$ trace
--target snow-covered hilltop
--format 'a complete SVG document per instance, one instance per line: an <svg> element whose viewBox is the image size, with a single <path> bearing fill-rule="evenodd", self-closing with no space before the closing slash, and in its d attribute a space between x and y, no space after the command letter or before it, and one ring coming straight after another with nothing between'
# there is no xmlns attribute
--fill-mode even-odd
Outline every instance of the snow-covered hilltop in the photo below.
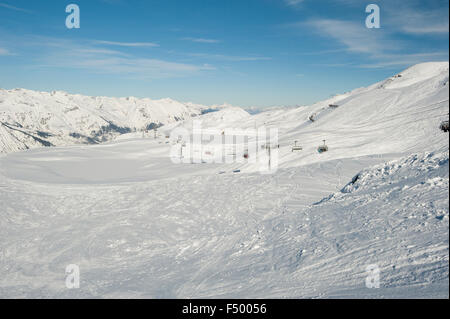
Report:
<svg viewBox="0 0 450 319"><path fill-rule="evenodd" d="M386 154L409 154L415 152L435 151L448 148L448 135L438 128L443 121L448 120L449 104L449 62L431 62L413 66L385 80L364 88L360 88L311 105L294 108L283 108L273 109L250 115L237 108L227 108L215 113L202 116L203 127L251 129L257 127L276 128L279 132L279 167L291 167L339 159L373 155L382 156ZM318 154L317 149L324 139L329 147L329 152ZM188 120L176 124L190 129L192 120ZM295 141L302 147L303 151L291 152ZM243 165L240 169L250 171L257 169L255 165Z"/></svg>
<svg viewBox="0 0 450 319"><path fill-rule="evenodd" d="M70 94L58 91L49 93L22 89L6 90L0 89L0 153L6 153L43 146L57 146L82 143L87 144L92 144L110 140L120 134L144 130L175 122L184 120L192 116L200 115L207 107L200 105L180 103L171 99L151 100L151 99L95 97Z"/></svg>
<svg viewBox="0 0 450 319"><path fill-rule="evenodd" d="M303 152L291 154L288 146L282 156L281 161L285 165L296 165L345 157L363 156L373 154L406 153L437 150L448 146L448 136L439 129L440 122L448 120L449 104L449 62L434 62L415 65L390 78L365 88L360 88L307 107L302 107L286 111L282 110L264 112L257 115L252 119L271 127L279 127L281 144L288 145L297 139L303 147ZM319 159L316 150L324 138L330 148L330 152L321 154ZM247 126L253 125L253 121L248 121Z"/></svg>

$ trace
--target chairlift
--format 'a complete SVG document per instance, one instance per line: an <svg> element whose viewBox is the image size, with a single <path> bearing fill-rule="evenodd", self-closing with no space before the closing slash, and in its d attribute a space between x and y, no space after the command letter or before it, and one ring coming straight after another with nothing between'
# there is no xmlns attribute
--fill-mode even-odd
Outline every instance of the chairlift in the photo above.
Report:
<svg viewBox="0 0 450 319"><path fill-rule="evenodd" d="M320 153L327 152L328 150L328 146L325 144L326 140L323 140L324 144L318 147L318 152Z"/></svg>
<svg viewBox="0 0 450 319"><path fill-rule="evenodd" d="M294 144L294 146L292 146L292 152L297 151L301 151L303 148L301 146L297 145L297 142L299 141L295 141Z"/></svg>

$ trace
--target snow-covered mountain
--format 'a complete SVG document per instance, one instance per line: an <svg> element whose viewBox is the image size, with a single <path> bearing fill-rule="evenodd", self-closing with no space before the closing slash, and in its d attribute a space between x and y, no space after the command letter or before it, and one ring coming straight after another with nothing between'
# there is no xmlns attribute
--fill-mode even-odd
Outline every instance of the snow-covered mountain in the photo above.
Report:
<svg viewBox="0 0 450 319"><path fill-rule="evenodd" d="M132 97L124 98L94 97L70 94L59 91L48 93L22 89L6 90L0 89L0 154L42 146L57 146L81 143L90 144L108 141L120 134L151 129L199 115L209 107L190 103L182 103L169 99L154 100L148 99L140 99Z"/></svg>
<svg viewBox="0 0 450 319"><path fill-rule="evenodd" d="M385 80L364 88L359 88L347 93L337 95L309 106L273 109L253 115L243 114L242 110L230 108L201 118L203 127L251 129L257 127L276 128L279 133L279 167L289 167L327 161L335 159L374 155L381 157L388 154L408 154L415 152L442 150L448 148L448 135L439 129L441 122L448 119L449 107L449 62L431 62L413 66ZM319 155L317 149L325 139L330 151ZM190 129L192 120L187 120L176 124ZM250 171L257 169L255 165L243 165L239 169ZM299 152L291 152L295 141L304 149ZM222 116L222 112L227 112L228 116Z"/></svg>
<svg viewBox="0 0 450 319"><path fill-rule="evenodd" d="M286 161L293 161L299 164L318 160L314 151L325 139L331 151L322 155L321 160L327 160L341 156L349 157L373 154L398 153L439 149L448 144L448 138L439 128L441 121L448 120L449 94L449 62L435 62L416 65L388 79L365 88L357 89L342 95L338 95L328 100L320 102L308 107L303 107L286 112L280 111L258 114L259 120L269 126L279 127L282 141L289 144L298 139L305 151L300 154L287 154Z"/></svg>
<svg viewBox="0 0 450 319"><path fill-rule="evenodd" d="M251 115L239 108L227 106L213 113L193 104L183 105L201 120L204 128L251 128L263 126L279 129L279 169L271 174L259 174L257 165L248 162L176 164L170 160L171 143L165 138L142 138L142 134L128 133L111 143L35 149L0 155L0 297L61 298L355 298L448 298L449 290L449 167L448 134L439 129L440 122L448 119L449 93L448 89L449 62L416 65L384 81L340 95L313 105L291 109L274 109ZM140 129L138 119L122 115L124 108L121 104L106 108L110 117L125 127ZM66 289L64 269L71 264L80 266L80 289ZM183 121L167 120L166 131L176 127L192 128L193 120L189 111ZM379 289L366 286L369 266L378 268ZM51 127L78 127L68 115L69 125L60 117L54 117ZM330 149L321 155L316 151L324 138ZM295 140L304 148L294 153L291 148ZM89 114L99 112L97 106L85 111Z"/></svg>

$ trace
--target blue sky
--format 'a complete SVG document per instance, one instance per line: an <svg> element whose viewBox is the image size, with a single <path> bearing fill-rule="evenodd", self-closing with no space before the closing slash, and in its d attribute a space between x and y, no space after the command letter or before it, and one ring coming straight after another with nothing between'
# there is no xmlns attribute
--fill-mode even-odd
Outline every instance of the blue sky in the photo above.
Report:
<svg viewBox="0 0 450 319"><path fill-rule="evenodd" d="M304 105L359 87L368 85L392 75L411 65L422 62L448 60L449 31L448 0L387 0L377 1L345 0L193 0L186 1L162 0L43 0L39 1L19 0L0 0L0 87L9 89L18 87L43 91L60 90L88 95L129 96L157 98L170 97L181 101L208 104L228 103L243 106ZM365 7L372 2L378 4L381 10L381 29L367 29ZM71 3L78 4L81 12L81 29L67 29L65 7Z"/></svg>

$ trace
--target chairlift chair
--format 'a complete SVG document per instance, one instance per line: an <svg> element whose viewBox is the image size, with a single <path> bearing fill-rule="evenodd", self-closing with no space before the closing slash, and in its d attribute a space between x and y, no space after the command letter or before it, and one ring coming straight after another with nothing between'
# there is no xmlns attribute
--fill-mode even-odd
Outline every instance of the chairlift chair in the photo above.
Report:
<svg viewBox="0 0 450 319"><path fill-rule="evenodd" d="M323 140L324 144L318 147L318 152L320 153L327 152L328 150L328 146L325 144L326 140Z"/></svg>
<svg viewBox="0 0 450 319"><path fill-rule="evenodd" d="M297 151L301 151L302 149L302 147L298 145L297 144L298 141L293 142L295 143L293 147L292 145L292 152Z"/></svg>

